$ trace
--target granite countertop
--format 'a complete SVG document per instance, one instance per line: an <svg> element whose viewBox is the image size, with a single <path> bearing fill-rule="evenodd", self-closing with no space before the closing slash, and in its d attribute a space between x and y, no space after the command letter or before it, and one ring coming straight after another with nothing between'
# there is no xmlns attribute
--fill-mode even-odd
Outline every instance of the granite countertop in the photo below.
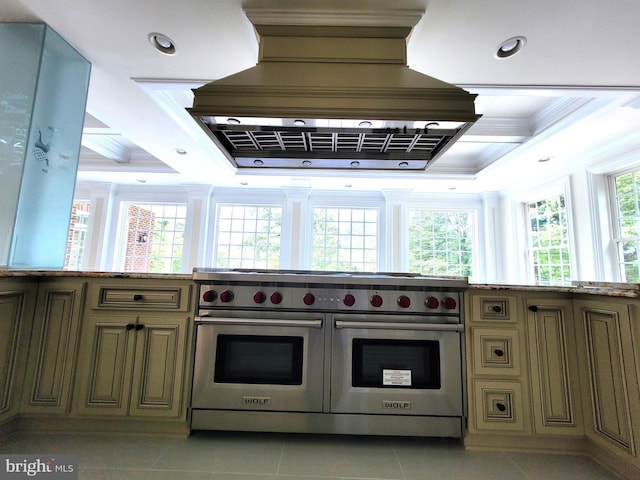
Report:
<svg viewBox="0 0 640 480"><path fill-rule="evenodd" d="M553 286L525 285L515 284L511 285L493 284L481 284L469 283L469 289L490 290L508 290L519 291L544 292L601 295L606 296L636 298L640 298L640 284L632 283L599 282L585 281L577 281L568 286Z"/></svg>
<svg viewBox="0 0 640 480"><path fill-rule="evenodd" d="M113 272L91 271L68 271L46 270L4 270L0 269L0 278L23 277L32 277L36 278L43 277L74 277L97 278L117 278L140 279L192 280L192 274L173 274L151 273L127 272Z"/></svg>
<svg viewBox="0 0 640 480"><path fill-rule="evenodd" d="M494 290L567 293L572 294L585 294L617 297L640 298L640 284L634 283L599 282L587 281L575 281L569 286L547 286L516 284L491 284L469 283L467 288L473 290ZM106 278L177 280L193 280L193 274L172 274L129 272L78 271L38 270L12 270L0 269L0 278L18 278L22 277L41 278L48 277L52 278L63 277Z"/></svg>

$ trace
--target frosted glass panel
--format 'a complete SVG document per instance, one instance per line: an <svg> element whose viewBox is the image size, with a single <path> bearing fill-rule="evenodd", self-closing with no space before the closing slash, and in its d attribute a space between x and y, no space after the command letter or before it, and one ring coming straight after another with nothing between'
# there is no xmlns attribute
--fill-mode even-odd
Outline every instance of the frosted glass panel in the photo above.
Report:
<svg viewBox="0 0 640 480"><path fill-rule="evenodd" d="M2 197L0 204L0 266L6 266L13 236L17 208L23 172L27 140L31 122L31 116L37 81L41 53L45 32L45 25L0 23L0 43L3 47L0 51L0 84L0 190Z"/></svg>
<svg viewBox="0 0 640 480"><path fill-rule="evenodd" d="M83 125L90 69L90 64L51 28L45 27L33 102L20 184L14 228L10 249L8 267L19 269L62 269L64 264Z"/></svg>

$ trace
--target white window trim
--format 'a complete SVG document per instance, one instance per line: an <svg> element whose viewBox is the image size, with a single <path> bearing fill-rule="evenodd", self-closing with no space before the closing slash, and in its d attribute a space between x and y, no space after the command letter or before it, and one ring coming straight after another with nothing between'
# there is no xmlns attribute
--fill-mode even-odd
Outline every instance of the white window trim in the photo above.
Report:
<svg viewBox="0 0 640 480"><path fill-rule="evenodd" d="M313 212L315 208L345 208L349 209L358 208L373 208L377 209L377 223L378 227L377 232L377 271L381 272L386 271L391 267L391 261L387 258L386 227L386 208L384 196L380 193L376 192L339 192L324 191L322 192L312 192L309 197L306 210L305 234L307 239L313 239ZM303 261L305 269L309 269L312 263L312 241L307 241L304 246Z"/></svg>

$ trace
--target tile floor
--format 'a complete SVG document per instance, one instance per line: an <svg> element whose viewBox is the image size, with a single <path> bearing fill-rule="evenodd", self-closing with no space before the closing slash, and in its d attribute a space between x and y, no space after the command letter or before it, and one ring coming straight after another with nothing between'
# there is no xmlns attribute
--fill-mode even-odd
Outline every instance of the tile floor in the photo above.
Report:
<svg viewBox="0 0 640 480"><path fill-rule="evenodd" d="M221 432L196 432L188 438L105 435L50 435L16 434L0 441L0 453L49 454L79 454L79 479L94 480L223 480L293 480L382 479L391 480L460 479L468 480L487 479L494 480L613 479L617 478L595 462L582 456L525 454L519 453L466 451L455 440L393 437L371 437Z"/></svg>

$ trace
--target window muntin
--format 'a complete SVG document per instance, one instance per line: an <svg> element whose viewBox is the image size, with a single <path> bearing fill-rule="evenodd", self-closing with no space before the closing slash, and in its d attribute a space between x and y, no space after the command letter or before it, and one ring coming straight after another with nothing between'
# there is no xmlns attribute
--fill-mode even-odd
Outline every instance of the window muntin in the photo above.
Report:
<svg viewBox="0 0 640 480"><path fill-rule="evenodd" d="M526 204L528 226L529 258L533 281L538 285L563 285L570 284L571 276L569 238L569 231L565 199L564 195L560 194L544 199Z"/></svg>
<svg viewBox="0 0 640 480"><path fill-rule="evenodd" d="M420 273L424 275L443 275L472 276L476 223L476 216L474 211L445 211L420 208L408 208L408 246L407 251L408 265L408 271Z"/></svg>
<svg viewBox="0 0 640 480"><path fill-rule="evenodd" d="M87 201L74 201L72 207L72 212L64 266L64 270L76 271L81 270L87 232L91 204Z"/></svg>
<svg viewBox="0 0 640 480"><path fill-rule="evenodd" d="M311 265L312 270L346 271L373 272L378 271L378 208L319 207L315 207L313 213Z"/></svg>
<svg viewBox="0 0 640 480"><path fill-rule="evenodd" d="M640 233L640 169L632 172L625 173L614 177L615 225L615 235L614 240L617 246L619 270L622 282L640 282L640 276Z"/></svg>
<svg viewBox="0 0 640 480"><path fill-rule="evenodd" d="M270 205L254 205L224 204L218 206L217 213L215 244L215 254L214 265L219 268L247 268L278 269L280 265L280 250L282 219L282 207Z"/></svg>
<svg viewBox="0 0 640 480"><path fill-rule="evenodd" d="M126 202L123 205L123 215L122 256L121 261L124 271L131 272L170 273L181 273L182 267L184 238L187 208L185 204L169 204Z"/></svg>

